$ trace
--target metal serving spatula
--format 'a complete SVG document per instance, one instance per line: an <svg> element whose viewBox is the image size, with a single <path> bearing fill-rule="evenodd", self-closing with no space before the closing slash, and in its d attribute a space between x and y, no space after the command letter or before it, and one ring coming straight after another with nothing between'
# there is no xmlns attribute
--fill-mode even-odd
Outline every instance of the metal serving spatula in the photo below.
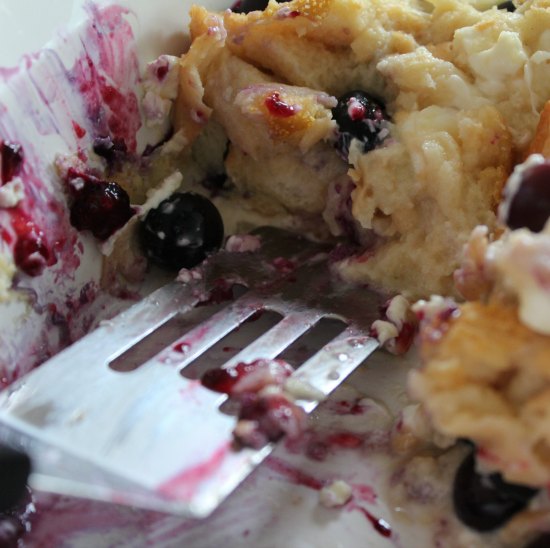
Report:
<svg viewBox="0 0 550 548"><path fill-rule="evenodd" d="M258 252L238 253L220 252L205 261L202 278L185 284L172 282L103 325L0 393L0 440L29 453L34 466L30 482L36 489L126 504L195 517L207 517L274 448L273 443L258 450L234 447L231 440L236 418L218 410L227 398L182 375L197 357L260 310L273 310L282 315L282 320L233 357L224 366L265 358L274 358L324 317L340 318L348 327L299 367L293 375L327 396L379 345L367 332L377 317L381 298L369 290L347 287L329 274L324 247L275 229L262 229L259 233L263 244ZM250 290L189 331L180 334L153 357L131 371L112 367L127 351L175 317L189 312L220 279L239 282ZM298 401L308 414L319 401ZM282 257L296 265L296 269L279 269Z"/></svg>

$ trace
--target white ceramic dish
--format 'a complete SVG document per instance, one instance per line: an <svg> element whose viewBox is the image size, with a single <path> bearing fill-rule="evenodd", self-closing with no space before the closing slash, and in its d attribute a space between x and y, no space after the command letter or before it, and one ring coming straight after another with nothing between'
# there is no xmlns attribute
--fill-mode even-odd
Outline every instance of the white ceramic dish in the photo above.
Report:
<svg viewBox="0 0 550 548"><path fill-rule="evenodd" d="M30 520L32 528L25 538L26 546L116 547L175 546L190 548L285 547L426 547L434 544L434 533L427 521L419 526L418 515L404 507L397 509L386 491L399 460L388 452L388 432L405 399L406 364L380 353L352 376L349 382L319 412L314 419L317 446L326 450L321 460L307 457L308 447L279 447L274 458L261 468L209 519L200 523L128 508L36 493L37 512ZM184 31L189 0L128 0L118 3L115 11L106 12L95 4L73 0L49 1L46 14L42 0L28 0L15 4L10 0L0 0L0 67L0 111L0 136L21 141L27 158L47 189L56 184L52 164L56 155L91 146L90 136L78 138L73 121L86 128L86 106L68 76L86 51L100 64L108 52L107 68L116 85L131 93L140 67L160 53L177 53L186 46ZM67 314L67 299L80 298L82 286L99 278L99 259L93 245L80 235L84 250L74 249L80 264L67 274L62 265L52 267L42 276L21 282L37 294L41 305L28 315L22 305L3 306L0 310L0 345L5 363L22 371L63 343L61 327L54 325L45 305L56 305L61 315ZM319 505L319 487L329 479L343 479L353 486L354 500L342 509L328 509ZM71 319L75 337L111 311L106 303L85 305L79 316ZM438 512L452 521L447 500L438 506ZM97 37L112 33L108 42L97 49ZM205 0L209 7L227 7L222 0ZM141 134L142 142L156 137ZM360 411L351 407L361 399Z"/></svg>

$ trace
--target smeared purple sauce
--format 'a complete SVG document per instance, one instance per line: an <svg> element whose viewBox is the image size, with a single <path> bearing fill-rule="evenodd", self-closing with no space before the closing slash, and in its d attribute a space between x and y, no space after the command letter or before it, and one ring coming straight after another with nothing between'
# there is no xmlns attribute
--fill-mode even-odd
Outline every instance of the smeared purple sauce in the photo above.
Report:
<svg viewBox="0 0 550 548"><path fill-rule="evenodd" d="M114 142L124 142L129 152L135 153L137 145L137 133L141 126L137 96L133 88L139 77L139 70L132 28L124 16L128 14L128 10L116 5L99 8L92 3L88 3L88 12L93 23L87 26L82 39L86 45L85 52L67 73L68 80L77 88L83 103L93 138L111 137Z"/></svg>
<svg viewBox="0 0 550 548"><path fill-rule="evenodd" d="M17 67L0 69L0 143L13 145L6 152L9 162L3 162L3 178L20 177L25 195L15 207L0 208L0 250L13 254L18 271L15 280L18 290L35 293L39 306L33 306L36 316L29 320L27 328L9 339L0 338L3 351L0 357L0 372L2 377L12 379L58 351L65 343L62 322L53 322L48 312L53 304L57 312L55 317L76 318L79 310L67 310L66 297L79 291L78 273L84 256L91 253L75 230L70 226L65 191L52 169L56 153L72 155L77 154L84 160L95 139L108 139L131 154L136 153L136 135L141 123L135 87L139 80L139 69L132 28L126 18L128 10L119 6L98 7L90 2L86 4L89 19L73 33L63 36L58 47L24 56ZM14 146L22 152L19 162L16 156ZM86 279L89 267L83 266ZM76 331L85 332L82 325ZM42 342L29 344L29 340Z"/></svg>

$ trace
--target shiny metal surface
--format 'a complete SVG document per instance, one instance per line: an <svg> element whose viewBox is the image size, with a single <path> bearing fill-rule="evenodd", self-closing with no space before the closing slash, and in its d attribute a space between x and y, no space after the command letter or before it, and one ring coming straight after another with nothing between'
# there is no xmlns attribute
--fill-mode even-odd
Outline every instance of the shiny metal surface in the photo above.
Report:
<svg viewBox="0 0 550 548"><path fill-rule="evenodd" d="M188 284L170 283L71 346L0 394L0 440L28 450L34 462L33 486L40 489L150 508L195 517L208 516L272 450L271 444L260 450L232 448L232 432L236 418L217 410L227 397L209 390L184 374L195 359L257 312L270 309L282 315L281 321L227 361L225 365L262 358L274 358L324 317L343 319L348 327L297 369L293 376L326 396L378 347L378 342L367 335L371 324L377 317L381 298L372 291L345 286L330 274L324 247L270 228L261 231L262 249L254 253L218 253L203 264L203 277ZM247 292L198 325L169 341L151 358L130 371L114 370L108 365L176 316L189 312L222 279L226 285L236 282L249 288ZM308 414L316 408L318 401L299 401Z"/></svg>

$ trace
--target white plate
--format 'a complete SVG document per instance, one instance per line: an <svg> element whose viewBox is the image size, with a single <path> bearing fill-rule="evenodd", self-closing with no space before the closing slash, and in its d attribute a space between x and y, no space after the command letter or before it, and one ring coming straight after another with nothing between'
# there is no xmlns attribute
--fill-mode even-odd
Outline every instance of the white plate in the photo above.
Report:
<svg viewBox="0 0 550 548"><path fill-rule="evenodd" d="M204 522L188 522L172 516L54 496L37 495L39 512L31 519L32 529L26 538L30 546L134 547L151 546L179 546L189 548L236 547L384 547L389 546L426 547L435 542L430 526L417 526L417 514L405 507L396 509L386 489L399 461L388 452L388 431L399 408L406 402L404 383L407 365L381 353L353 375L350 383L360 391L344 387L314 418L318 441L325 443L329 452L321 462L307 456L305 446L278 449L274 458L256 472L214 516ZM7 107L0 119L0 136L23 141L26 155L49 188L56 184L52 166L56 153L75 152L78 142L83 148L91 146L89 136L79 141L70 122L86 125L85 106L77 92L67 84L67 72L83 54L91 15L100 13L81 1L63 0L44 2L40 0L0 0L0 67L19 66L19 70L0 70L0 105ZM183 34L189 2L182 0L128 0L122 4L130 10L122 16L134 36L141 66L159 53L176 53L186 45ZM43 351L57 347L60 329L51 325L51 314L34 311L23 324L24 310L20 305L0 309L1 345L5 360L24 370L38 357L34 340L46 330L51 339L37 345ZM56 271L26 282L37 294L42 305L54 303L65 311L67 295L78 296L83 283L98 280L100 262L92 244L81 236L86 248L80 255L81 265L69 276L54 277ZM354 487L354 500L342 509L327 509L319 505L319 483L332 479L344 479ZM119 71L128 70L128 81L137 75L131 64L132 43L128 36L112 50ZM426 524L446 515L449 521L449 496L437 508L427 505L427 513L434 512ZM75 333L84 330L91 316L95 320L109 311L90 308ZM345 403L361 397L368 398L360 410ZM392 531L390 538L383 534L384 524L376 522L380 518L387 521ZM227 7L216 0L209 0L208 6Z"/></svg>

